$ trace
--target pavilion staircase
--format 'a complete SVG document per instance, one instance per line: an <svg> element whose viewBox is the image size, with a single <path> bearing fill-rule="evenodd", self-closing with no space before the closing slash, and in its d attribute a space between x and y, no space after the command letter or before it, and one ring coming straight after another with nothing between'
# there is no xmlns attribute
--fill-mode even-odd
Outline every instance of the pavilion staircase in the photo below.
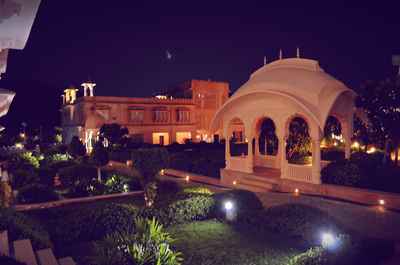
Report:
<svg viewBox="0 0 400 265"><path fill-rule="evenodd" d="M9 244L8 237L8 232L3 230L0 234L0 254L12 257L18 261L25 263L28 265L76 265L76 264L71 257L67 257L56 259L51 249L50 248L41 250L33 251L31 243L29 239L16 240Z"/></svg>
<svg viewBox="0 0 400 265"><path fill-rule="evenodd" d="M269 191L276 190L279 181L280 171L276 169L263 168L259 167L254 167L254 174L249 174L241 179L237 184L237 188L249 190L255 192L264 192Z"/></svg>

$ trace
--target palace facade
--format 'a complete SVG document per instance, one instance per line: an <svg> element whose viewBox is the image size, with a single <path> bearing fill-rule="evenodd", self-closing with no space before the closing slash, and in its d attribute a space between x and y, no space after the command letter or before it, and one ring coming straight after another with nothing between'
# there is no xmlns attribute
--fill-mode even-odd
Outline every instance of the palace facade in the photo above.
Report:
<svg viewBox="0 0 400 265"><path fill-rule="evenodd" d="M176 142L181 143L188 138L196 142L203 141L219 141L221 132L221 126L212 132L209 130L212 118L220 107L225 103L229 95L229 83L223 82L196 80L193 80L169 87L166 94L150 98L104 97L94 96L94 83L88 82L82 84L83 90L83 96L78 98L77 93L78 89L71 87L64 91L63 102L61 109L61 124L63 131L63 143L69 143L73 136L78 136L86 145L87 150L90 151L98 134L100 127L104 124L118 123L122 127L126 127L129 131L129 135L136 143L148 143L166 145Z"/></svg>

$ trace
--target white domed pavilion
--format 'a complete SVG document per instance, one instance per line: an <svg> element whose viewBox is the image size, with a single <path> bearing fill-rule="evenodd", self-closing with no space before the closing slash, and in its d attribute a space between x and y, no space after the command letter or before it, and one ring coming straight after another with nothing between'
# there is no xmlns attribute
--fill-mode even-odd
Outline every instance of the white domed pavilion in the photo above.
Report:
<svg viewBox="0 0 400 265"><path fill-rule="evenodd" d="M355 93L339 81L324 71L315 60L296 58L289 58L275 61L265 65L252 74L249 80L233 94L215 115L211 124L212 128L222 121L223 133L226 143L226 168L221 170L221 183L230 186L237 183L241 183L249 174L257 176L259 172L270 172L270 176L275 174L276 184L289 180L309 183L320 184L321 159L320 146L323 136L324 126L328 116L333 116L340 121L342 128L342 135L345 142L345 158L350 157L350 143L353 132L353 113ZM306 165L297 165L288 163L286 156L286 141L289 135L289 124L294 117L301 117L307 124L309 133L312 143L312 164ZM272 120L278 145L276 155L270 155L266 152L260 154L259 139L261 132L261 125L265 119ZM231 156L229 140L233 137L238 137L243 143L247 143L247 155Z"/></svg>

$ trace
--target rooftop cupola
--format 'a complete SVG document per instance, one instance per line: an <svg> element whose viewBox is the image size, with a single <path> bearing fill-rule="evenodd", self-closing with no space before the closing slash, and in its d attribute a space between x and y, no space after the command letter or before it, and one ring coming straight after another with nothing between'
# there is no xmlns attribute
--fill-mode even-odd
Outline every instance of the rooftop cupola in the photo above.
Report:
<svg viewBox="0 0 400 265"><path fill-rule="evenodd" d="M82 88L83 86L84 91L84 95L85 97L88 96L87 89L89 89L89 94L90 92L89 96L93 97L93 89L96 84L90 81L88 81L86 82L81 84Z"/></svg>
<svg viewBox="0 0 400 265"><path fill-rule="evenodd" d="M64 104L73 104L75 102L76 98L76 96L78 89L76 89L72 84L68 89L64 90L65 94L63 97Z"/></svg>

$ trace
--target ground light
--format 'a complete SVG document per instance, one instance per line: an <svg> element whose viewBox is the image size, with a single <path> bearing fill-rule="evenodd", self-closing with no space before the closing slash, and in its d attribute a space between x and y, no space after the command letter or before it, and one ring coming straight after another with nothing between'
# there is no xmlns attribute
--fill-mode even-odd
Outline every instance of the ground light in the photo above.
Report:
<svg viewBox="0 0 400 265"><path fill-rule="evenodd" d="M380 199L379 201L379 205L382 206L384 206L385 202L383 199Z"/></svg>
<svg viewBox="0 0 400 265"><path fill-rule="evenodd" d="M323 233L322 236L322 246L328 248L333 248L336 244L336 240L332 234L328 233Z"/></svg>
<svg viewBox="0 0 400 265"><path fill-rule="evenodd" d="M236 185L238 183L235 181L233 181L233 185Z"/></svg>
<svg viewBox="0 0 400 265"><path fill-rule="evenodd" d="M295 194L298 195L299 193L299 189L297 187L295 190Z"/></svg>
<svg viewBox="0 0 400 265"><path fill-rule="evenodd" d="M232 221L236 218L236 214L233 203L231 201L227 201L224 203L224 207L226 211L226 218L228 221Z"/></svg>
<svg viewBox="0 0 400 265"><path fill-rule="evenodd" d="M187 183L189 180L189 176L187 174L186 179Z"/></svg>

